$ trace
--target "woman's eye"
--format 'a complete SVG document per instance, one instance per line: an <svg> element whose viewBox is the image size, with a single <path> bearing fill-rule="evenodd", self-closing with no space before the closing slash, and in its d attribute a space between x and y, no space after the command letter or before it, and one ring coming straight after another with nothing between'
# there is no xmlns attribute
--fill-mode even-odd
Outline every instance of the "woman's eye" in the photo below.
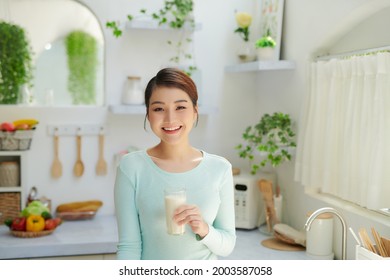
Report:
<svg viewBox="0 0 390 280"><path fill-rule="evenodd" d="M187 108L184 106L179 106L178 105L177 110L183 110Z"/></svg>
<svg viewBox="0 0 390 280"><path fill-rule="evenodd" d="M154 112L158 112L163 111L163 109L159 107L153 109Z"/></svg>

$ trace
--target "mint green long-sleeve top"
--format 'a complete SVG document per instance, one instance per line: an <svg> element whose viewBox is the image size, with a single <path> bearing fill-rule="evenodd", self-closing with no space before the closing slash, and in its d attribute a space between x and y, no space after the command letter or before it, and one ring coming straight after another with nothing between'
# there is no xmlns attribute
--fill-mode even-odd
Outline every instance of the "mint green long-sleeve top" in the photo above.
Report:
<svg viewBox="0 0 390 280"><path fill-rule="evenodd" d="M216 259L220 256L228 256L232 251L236 242L235 227L234 198L233 180L231 164L225 159L219 156L203 152L203 157L200 163L190 171L179 173L173 173L167 172L158 167L149 156L145 150L140 150L123 156L117 170L114 190L115 208L118 227L118 241L117 259L138 259L160 260L167 259L176 260ZM164 201L164 187L176 185L185 186L187 194L187 204L194 204L198 206L204 220L209 225L209 233L199 241L187 224L184 235L168 235L166 228Z"/></svg>

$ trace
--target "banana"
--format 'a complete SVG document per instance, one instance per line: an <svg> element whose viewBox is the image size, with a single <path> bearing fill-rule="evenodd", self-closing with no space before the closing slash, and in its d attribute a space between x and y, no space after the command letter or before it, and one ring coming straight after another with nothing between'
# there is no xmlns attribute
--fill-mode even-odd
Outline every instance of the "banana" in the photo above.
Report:
<svg viewBox="0 0 390 280"><path fill-rule="evenodd" d="M34 119L21 119L13 121L13 124L15 127L22 124L26 124L31 128L32 128L38 124L39 122L38 120Z"/></svg>

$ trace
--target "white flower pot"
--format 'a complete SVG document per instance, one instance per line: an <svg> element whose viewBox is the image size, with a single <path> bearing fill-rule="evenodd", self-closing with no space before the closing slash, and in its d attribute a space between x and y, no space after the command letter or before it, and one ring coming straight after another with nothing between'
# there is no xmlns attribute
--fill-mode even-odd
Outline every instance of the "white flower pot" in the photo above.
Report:
<svg viewBox="0 0 390 280"><path fill-rule="evenodd" d="M275 58L275 48L269 47L266 47L262 48L257 48L257 59L260 60L274 60Z"/></svg>

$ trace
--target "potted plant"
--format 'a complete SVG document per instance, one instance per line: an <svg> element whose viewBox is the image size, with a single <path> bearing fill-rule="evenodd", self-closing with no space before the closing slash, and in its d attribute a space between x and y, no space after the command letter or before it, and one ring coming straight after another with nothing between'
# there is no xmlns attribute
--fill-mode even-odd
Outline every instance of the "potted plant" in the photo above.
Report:
<svg viewBox="0 0 390 280"><path fill-rule="evenodd" d="M263 36L255 42L255 48L256 46L258 60L270 60L274 58L274 53L276 44L275 40L271 37L269 29L268 29L265 35Z"/></svg>
<svg viewBox="0 0 390 280"><path fill-rule="evenodd" d="M193 0L164 0L164 6L156 12L149 15L152 19L157 21L159 25L167 25L171 28L184 32L186 27L194 28L195 24L193 16ZM194 58L192 54L186 50L191 48L187 46L192 43L192 38L183 34L179 38L177 42L167 41L167 44L171 46L175 49L175 55L171 57L169 61L179 66L185 61L190 61ZM122 35L122 31L119 26L118 22L114 21L106 21L106 27L112 29L114 37L119 37ZM194 65L190 64L184 70L189 76L198 68ZM139 13L143 16L148 16L147 9L141 9ZM128 15L127 18L130 22L134 19L134 15Z"/></svg>
<svg viewBox="0 0 390 280"><path fill-rule="evenodd" d="M68 81L68 89L72 97L72 101L74 105L87 104L94 104L96 101L96 75L98 63L97 53L98 49L97 40L89 34L83 31L76 30L68 34L65 39L69 72Z"/></svg>
<svg viewBox="0 0 390 280"><path fill-rule="evenodd" d="M291 160L291 148L296 147L294 139L295 134L292 127L292 123L289 115L278 112L271 114L264 114L258 123L252 126L247 127L242 136L246 144L240 144L235 148L238 150L240 158L249 159L251 164L251 174L255 175L261 167L265 167L268 162L273 168L285 162ZM255 162L256 154L260 156L259 162Z"/></svg>
<svg viewBox="0 0 390 280"><path fill-rule="evenodd" d="M16 104L21 101L21 90L22 86L28 87L33 77L32 56L32 50L28 39L24 29L17 25L1 21L0 24L0 104Z"/></svg>

